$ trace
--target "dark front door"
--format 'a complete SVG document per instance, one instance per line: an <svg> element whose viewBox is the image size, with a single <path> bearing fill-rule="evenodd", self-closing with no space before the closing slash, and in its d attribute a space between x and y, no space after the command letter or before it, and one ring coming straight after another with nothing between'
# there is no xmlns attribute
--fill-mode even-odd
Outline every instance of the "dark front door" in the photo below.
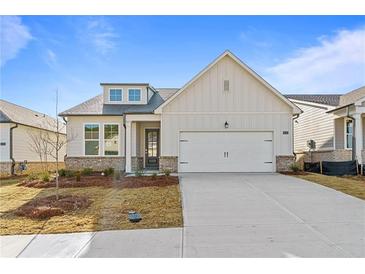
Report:
<svg viewBox="0 0 365 274"><path fill-rule="evenodd" d="M159 129L146 129L145 132L145 159L146 163L145 164L146 168L154 169L158 169L159 167Z"/></svg>

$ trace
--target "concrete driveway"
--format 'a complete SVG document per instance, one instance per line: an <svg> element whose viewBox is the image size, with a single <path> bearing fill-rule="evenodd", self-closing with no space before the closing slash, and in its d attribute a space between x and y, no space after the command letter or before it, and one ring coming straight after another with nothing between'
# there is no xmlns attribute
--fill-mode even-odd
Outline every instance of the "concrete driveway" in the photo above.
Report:
<svg viewBox="0 0 365 274"><path fill-rule="evenodd" d="M184 228L151 229L108 231L85 233L9 236L0 236L0 256L5 257L365 257L365 205L364 201L316 184L286 176L274 174L181 174L181 185L183 200Z"/></svg>
<svg viewBox="0 0 365 274"><path fill-rule="evenodd" d="M287 176L275 174L182 174L181 179L184 212L183 257L365 257L365 205L364 201L316 184Z"/></svg>

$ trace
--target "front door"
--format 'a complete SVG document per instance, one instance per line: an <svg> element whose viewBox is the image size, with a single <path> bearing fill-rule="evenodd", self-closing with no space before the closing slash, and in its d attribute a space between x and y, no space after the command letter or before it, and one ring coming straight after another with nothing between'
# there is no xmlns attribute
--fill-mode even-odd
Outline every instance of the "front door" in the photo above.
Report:
<svg viewBox="0 0 365 274"><path fill-rule="evenodd" d="M145 167L151 169L158 169L159 167L159 129L146 129L145 132Z"/></svg>

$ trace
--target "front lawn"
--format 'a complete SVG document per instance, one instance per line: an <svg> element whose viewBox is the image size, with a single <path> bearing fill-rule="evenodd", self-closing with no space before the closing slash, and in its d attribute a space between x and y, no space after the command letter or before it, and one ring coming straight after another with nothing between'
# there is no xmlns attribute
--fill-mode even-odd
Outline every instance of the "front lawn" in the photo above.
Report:
<svg viewBox="0 0 365 274"><path fill-rule="evenodd" d="M361 199L365 200L365 176L348 176L344 177L328 176L320 174L312 173L301 173L299 174L289 174L292 176L323 185L324 186L329 187L347 194Z"/></svg>
<svg viewBox="0 0 365 274"><path fill-rule="evenodd" d="M18 216L15 211L26 203L55 194L55 187L40 188L20 186L13 184L2 186L0 189L0 235L21 234L46 233L59 233L123 229L177 227L182 226L182 213L179 187L177 183L160 186L145 186L133 188L127 186L113 185L104 186L66 187L60 188L59 193L64 196L70 195L88 198L91 202L88 208L67 212L63 215L59 216L54 216L47 219L33 219L26 217ZM141 213L143 219L138 223L131 223L128 219L128 211L133 210ZM154 180L149 177L139 177L138 181L144 180L149 181Z"/></svg>

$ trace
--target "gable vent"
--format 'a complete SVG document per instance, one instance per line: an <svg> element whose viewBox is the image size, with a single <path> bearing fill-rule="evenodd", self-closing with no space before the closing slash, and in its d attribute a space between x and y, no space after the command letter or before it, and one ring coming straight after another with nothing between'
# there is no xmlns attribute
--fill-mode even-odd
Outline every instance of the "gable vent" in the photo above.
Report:
<svg viewBox="0 0 365 274"><path fill-rule="evenodd" d="M229 91L229 80L224 80L224 91Z"/></svg>

